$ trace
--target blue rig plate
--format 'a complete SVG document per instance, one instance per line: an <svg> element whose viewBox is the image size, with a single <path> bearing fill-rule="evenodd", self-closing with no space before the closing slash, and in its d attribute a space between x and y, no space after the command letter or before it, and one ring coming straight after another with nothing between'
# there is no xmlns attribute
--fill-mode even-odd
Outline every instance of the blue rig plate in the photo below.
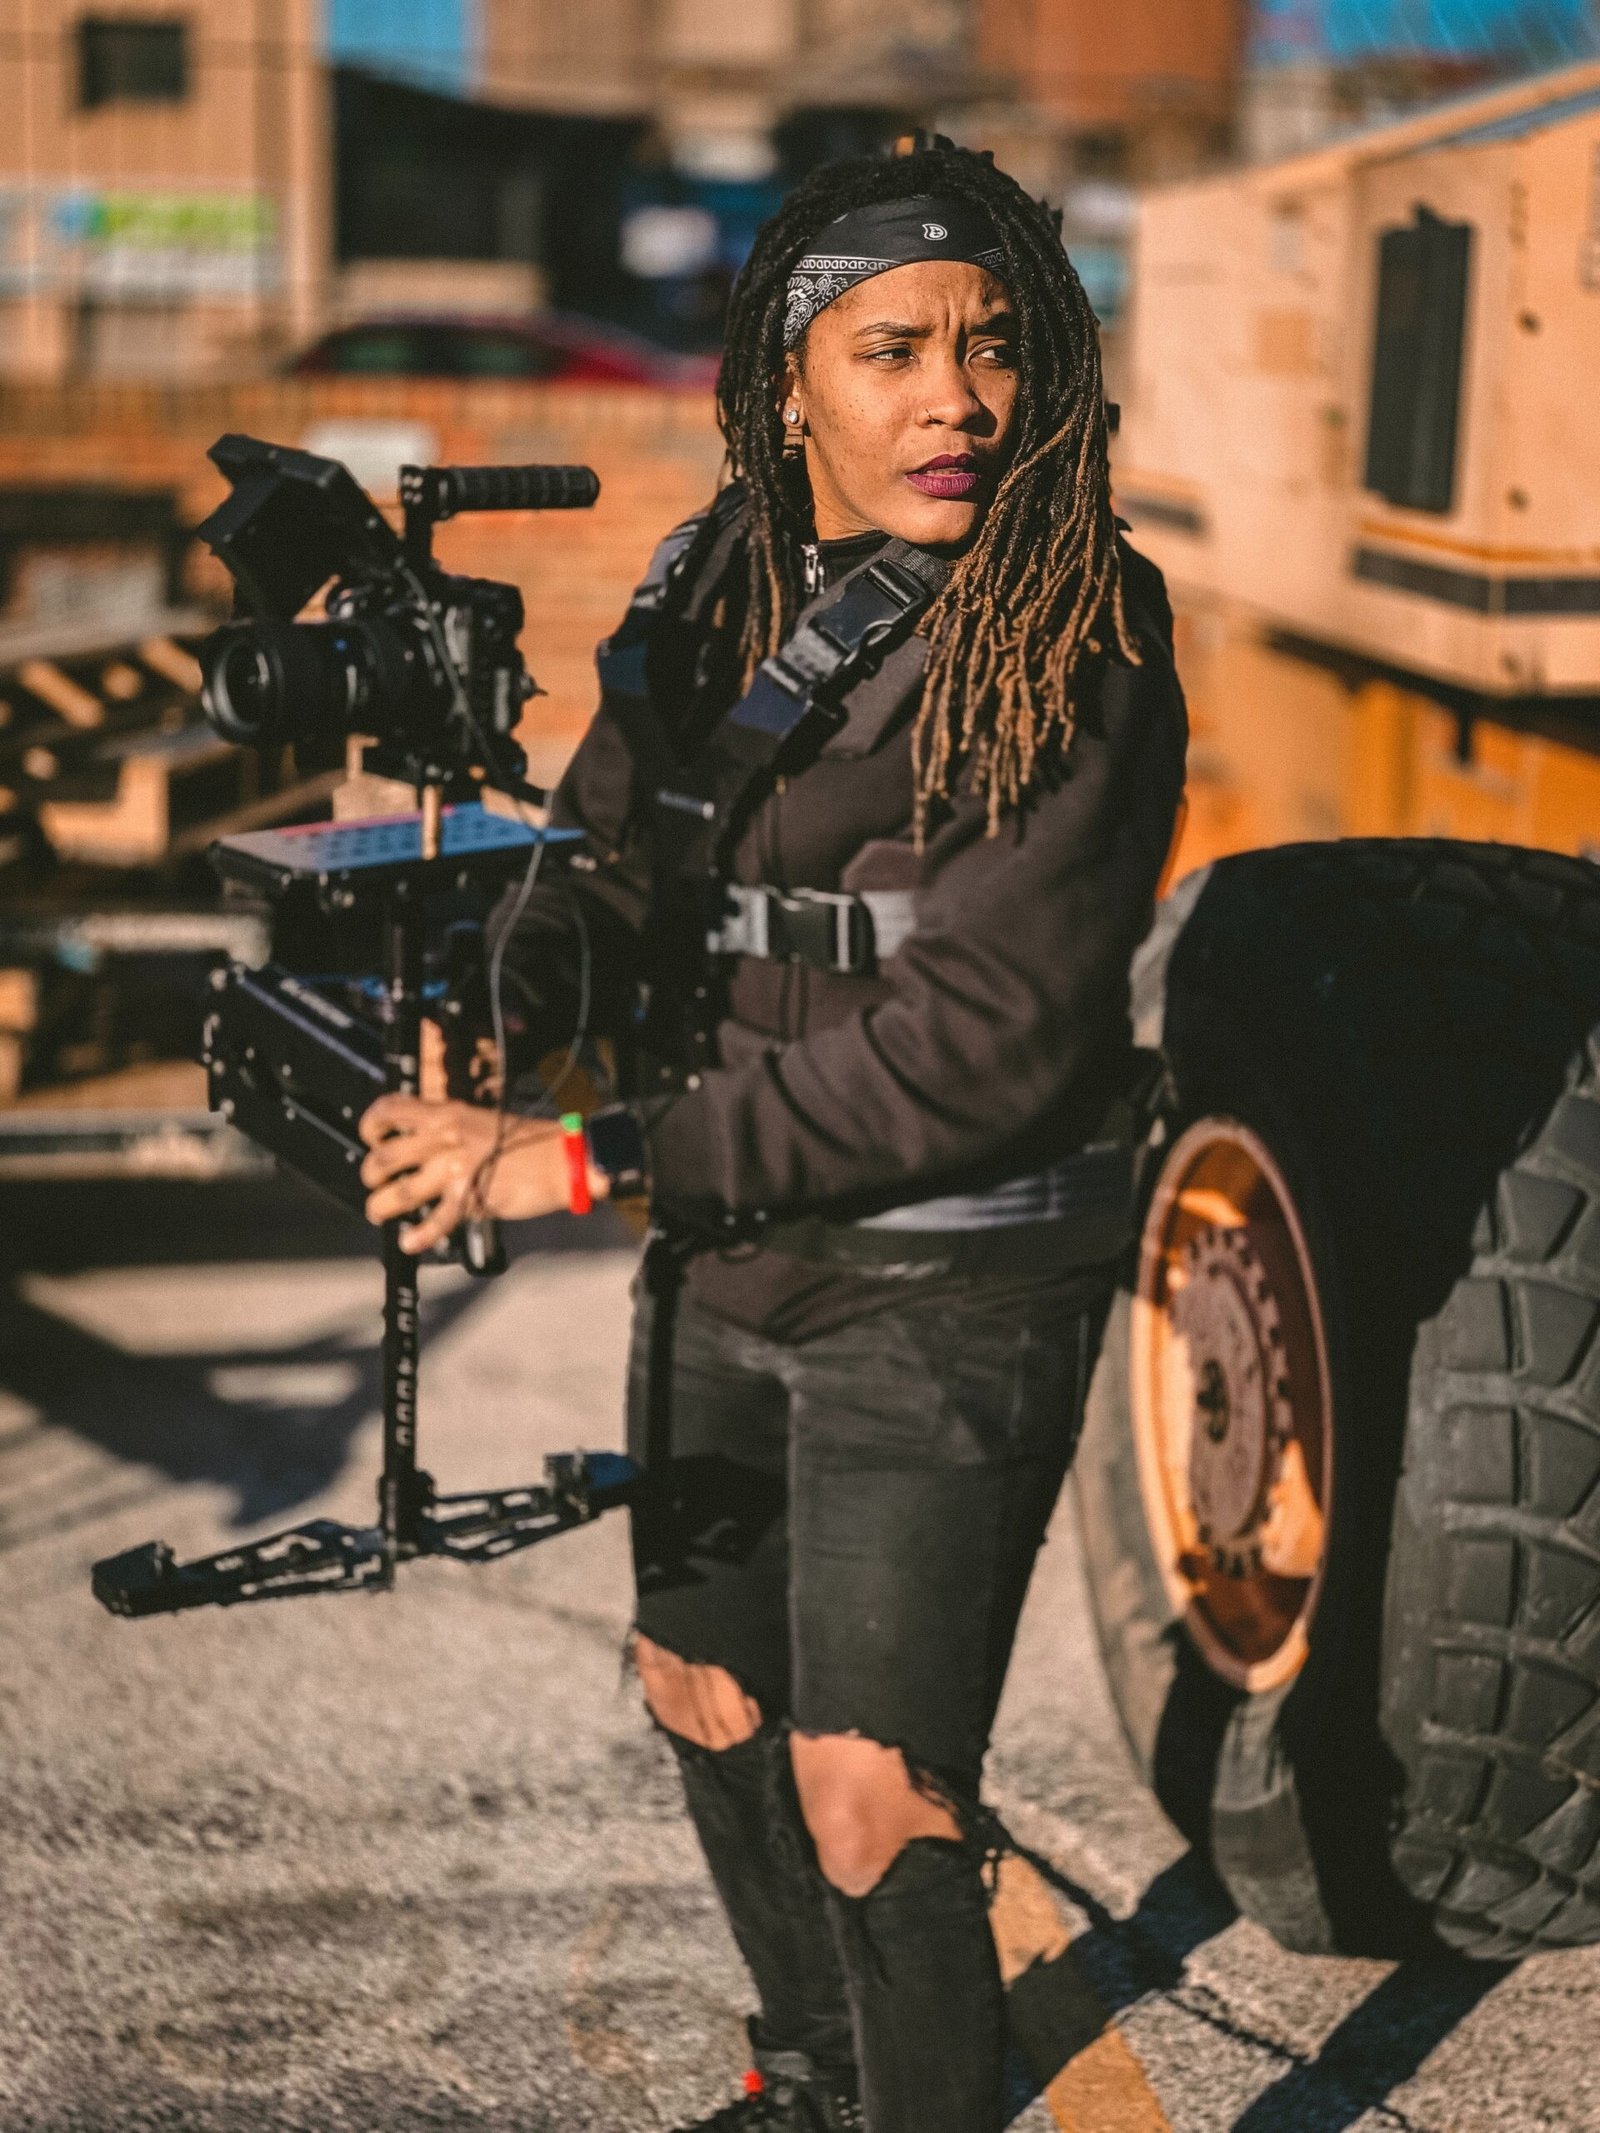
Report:
<svg viewBox="0 0 1600 2133"><path fill-rule="evenodd" d="M338 822L301 825L243 833L223 840L214 850L222 866L236 857L283 879L327 880L337 877L422 864L422 818L418 812ZM488 855L516 856L542 844L558 848L582 841L581 831L526 824L473 802L442 809L441 847L435 864Z"/></svg>

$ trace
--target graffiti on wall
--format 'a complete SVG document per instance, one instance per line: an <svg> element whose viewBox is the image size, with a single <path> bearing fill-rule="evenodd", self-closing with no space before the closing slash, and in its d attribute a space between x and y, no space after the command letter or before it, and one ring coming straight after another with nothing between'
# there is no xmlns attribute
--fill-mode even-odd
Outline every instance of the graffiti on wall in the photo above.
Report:
<svg viewBox="0 0 1600 2133"><path fill-rule="evenodd" d="M0 189L0 294L75 293L100 299L255 298L277 287L281 272L277 203L268 195L251 191L214 189L112 189L73 187Z"/></svg>

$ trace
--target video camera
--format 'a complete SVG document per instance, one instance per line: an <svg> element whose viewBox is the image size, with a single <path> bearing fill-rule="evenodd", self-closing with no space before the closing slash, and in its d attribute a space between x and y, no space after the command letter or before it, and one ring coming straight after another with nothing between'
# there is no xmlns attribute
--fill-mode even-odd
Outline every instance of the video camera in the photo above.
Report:
<svg viewBox="0 0 1600 2133"><path fill-rule="evenodd" d="M230 892L266 900L273 912L274 961L259 969L234 963L216 973L203 1044L213 1108L358 1213L362 1208L360 1117L384 1090L417 1093L429 954L442 1023L460 989L462 936L476 936L497 894L520 872L530 881L549 849L578 838L529 818L546 796L530 784L514 728L534 687L518 647L524 607L515 586L446 573L431 557L432 527L464 511L584 508L596 502L600 483L587 467L401 468L399 533L338 461L231 434L210 449L232 492L198 530L235 580L235 615L200 648L205 711L222 735L248 745L309 751L362 738L362 767L415 788L415 812L247 832L218 842L208 856ZM92 1589L107 1608L130 1616L315 1591L389 1586L398 1560L427 1553L483 1562L589 1520L631 1495L635 1470L618 1455L565 1455L548 1461L544 1485L440 1498L416 1461L419 1273L391 1221L384 1229L383 1458L377 1526L357 1529L321 1519L187 1566L156 1541L95 1565ZM458 1254L475 1273L503 1266L492 1224L466 1225ZM325 620L300 620L305 605L326 585Z"/></svg>
<svg viewBox="0 0 1600 2133"><path fill-rule="evenodd" d="M341 463L230 433L208 455L232 483L232 493L198 530L235 580L235 619L215 632L201 649L206 713L224 738L264 748L351 734L370 735L385 761L369 764L418 786L441 785L449 798L472 773L503 791L542 799L522 783L527 763L512 735L534 686L517 643L525 619L521 594L511 585L445 573L431 558L432 528L462 512L585 508L596 502L600 483L587 467L402 468L400 485L405 531L398 535ZM308 600L331 579L324 622L297 620Z"/></svg>
<svg viewBox="0 0 1600 2133"><path fill-rule="evenodd" d="M235 580L235 616L200 647L205 711L220 733L241 744L335 759L359 735L361 768L415 789L418 813L248 833L221 841L209 856L231 894L266 901L273 914L273 960L263 971L234 966L218 974L204 1041L213 1108L356 1212L361 1210L359 1116L393 1079L386 1063L390 1014L384 931L395 909L405 909L425 968L405 985L430 993L430 1013L445 1033L466 1037L463 996L481 986L482 921L507 878L560 841L526 819L545 795L530 784L514 728L536 687L521 658L522 598L515 586L445 572L431 556L432 528L463 511L589 507L599 481L587 467L401 468L402 531L397 532L340 462L244 436L224 435L209 452L232 491L198 531ZM498 1264L480 1225L453 1239L452 1250L477 1272ZM446 1046L453 1095L470 1094L461 1045ZM310 599L326 586L325 619L300 619ZM501 796L500 812L482 805L486 794Z"/></svg>

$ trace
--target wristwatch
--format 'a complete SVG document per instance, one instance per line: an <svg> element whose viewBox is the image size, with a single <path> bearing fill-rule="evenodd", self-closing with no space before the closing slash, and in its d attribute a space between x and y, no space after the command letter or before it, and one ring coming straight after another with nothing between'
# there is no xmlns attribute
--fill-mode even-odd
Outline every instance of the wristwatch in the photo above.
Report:
<svg viewBox="0 0 1600 2133"><path fill-rule="evenodd" d="M604 1108L588 1116L584 1132L593 1165L607 1177L613 1198L647 1197L649 1189L647 1149L640 1121L630 1106L619 1104Z"/></svg>

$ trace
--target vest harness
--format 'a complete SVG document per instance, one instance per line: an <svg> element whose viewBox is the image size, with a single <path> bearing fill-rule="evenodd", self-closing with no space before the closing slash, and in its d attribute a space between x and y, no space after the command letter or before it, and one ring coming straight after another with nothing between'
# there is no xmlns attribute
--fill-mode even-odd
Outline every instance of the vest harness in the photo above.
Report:
<svg viewBox="0 0 1600 2133"><path fill-rule="evenodd" d="M857 896L725 881L733 841L777 777L804 769L846 722L845 698L915 629L950 576L950 565L895 539L810 608L779 650L762 661L749 687L685 761L665 746L664 726L650 699L650 654L664 631L674 627L693 578L735 513L742 492L730 487L709 509L675 529L658 547L618 629L600 648L596 662L607 698L632 730L648 729L661 779L650 796L658 877L718 886L707 902L705 947L709 953L801 961L851 974L894 952L913 923L908 891Z"/></svg>
<svg viewBox="0 0 1600 2133"><path fill-rule="evenodd" d="M596 657L607 700L636 736L660 781L634 804L651 812L655 874L652 911L656 977L643 1021L643 1050L663 1062L644 1078L660 1087L695 1083L699 1067L714 1064L714 974L721 959L744 956L798 963L839 974L864 974L893 955L915 926L911 891L830 892L733 883L726 877L737 837L776 780L807 767L846 723L848 694L912 634L951 574L949 565L895 538L809 609L781 648L762 661L748 689L685 759L678 756L650 699L650 654L679 618L697 573L734 520L743 494L735 485L661 542L618 628ZM1125 1245L1131 1232L1133 1116L1125 1098L1094 1144L1034 1175L991 1190L926 1200L850 1225L811 1220L772 1227L767 1241L802 1255L856 1266L935 1261L976 1271L1016 1259L1018 1272L1049 1262L1078 1266L1102 1263Z"/></svg>

